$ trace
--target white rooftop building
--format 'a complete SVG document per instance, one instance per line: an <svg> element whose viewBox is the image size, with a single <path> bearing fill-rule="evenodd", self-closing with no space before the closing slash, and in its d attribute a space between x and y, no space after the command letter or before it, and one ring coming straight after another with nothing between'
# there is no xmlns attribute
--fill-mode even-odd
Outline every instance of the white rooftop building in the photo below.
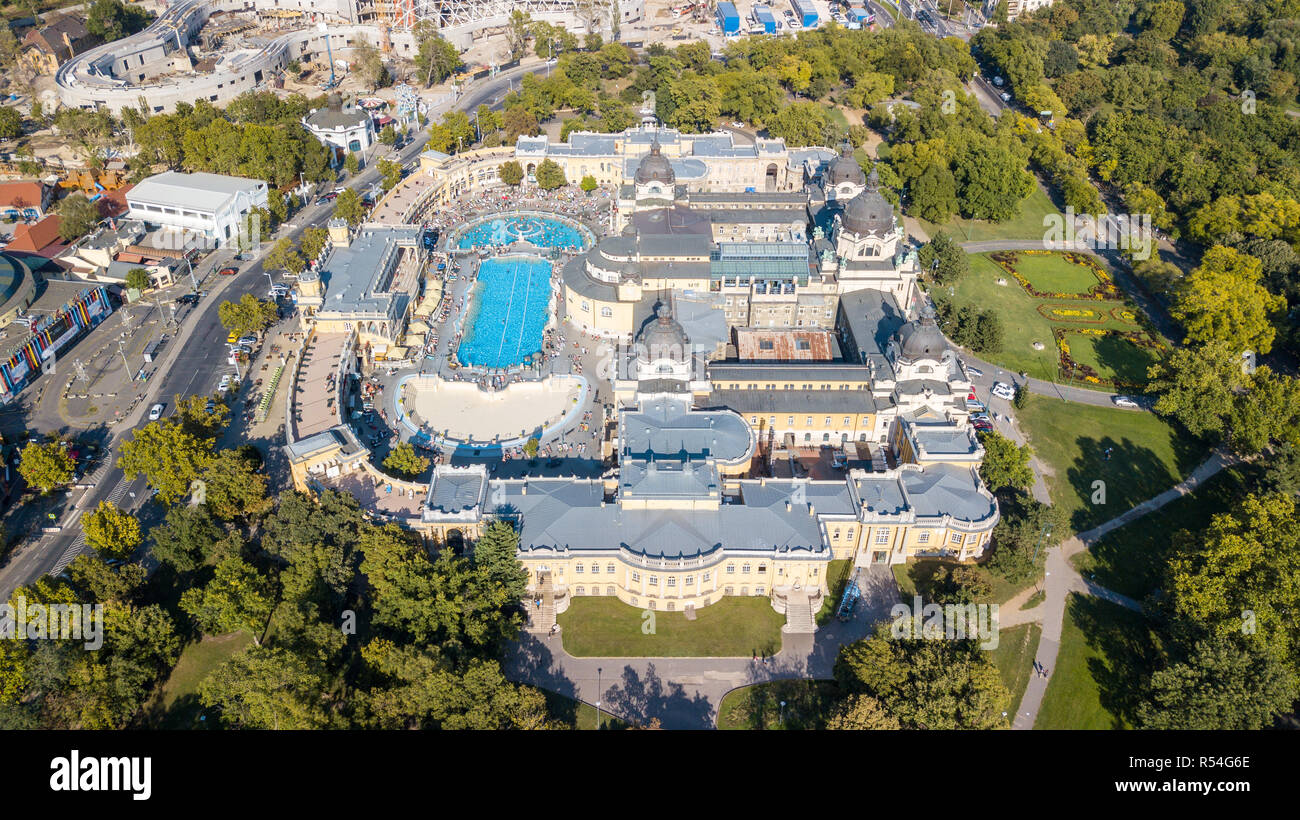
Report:
<svg viewBox="0 0 1300 820"><path fill-rule="evenodd" d="M184 232L222 244L229 243L238 237L242 221L254 207L266 208L268 203L268 187L266 181L206 173L187 174L169 171L145 179L127 193L128 217L165 228Z"/></svg>

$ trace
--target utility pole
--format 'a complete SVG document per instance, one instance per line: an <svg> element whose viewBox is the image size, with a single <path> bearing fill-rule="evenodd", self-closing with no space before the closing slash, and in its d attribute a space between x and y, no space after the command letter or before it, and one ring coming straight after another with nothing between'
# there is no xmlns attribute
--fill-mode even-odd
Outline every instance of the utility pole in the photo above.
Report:
<svg viewBox="0 0 1300 820"><path fill-rule="evenodd" d="M125 351L123 347L123 341L120 336L118 340L119 351L122 357L124 365L124 368L130 380L134 381L134 378L130 371L130 368Z"/></svg>

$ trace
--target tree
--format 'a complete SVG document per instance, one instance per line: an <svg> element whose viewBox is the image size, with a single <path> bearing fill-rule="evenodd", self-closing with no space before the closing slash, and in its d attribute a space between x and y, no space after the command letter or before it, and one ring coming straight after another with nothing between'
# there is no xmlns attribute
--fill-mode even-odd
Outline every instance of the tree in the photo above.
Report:
<svg viewBox="0 0 1300 820"><path fill-rule="evenodd" d="M143 292L150 287L150 281L147 270L143 268L137 267L128 271L124 281L128 289L135 289Z"/></svg>
<svg viewBox="0 0 1300 820"><path fill-rule="evenodd" d="M885 712L896 717L901 727L907 729L989 729L1007 726L1003 714L1009 707L1010 695L989 655L973 640L893 639L886 625L875 637L843 646L835 665L835 678L846 693L870 696L877 700Z"/></svg>
<svg viewBox="0 0 1300 820"><path fill-rule="evenodd" d="M540 446L538 441L535 437L531 437L524 443L524 454L530 459L535 458Z"/></svg>
<svg viewBox="0 0 1300 820"><path fill-rule="evenodd" d="M174 397L175 413L172 419L183 431L197 439L212 443L229 422L230 410L224 401L214 400L210 410L207 403L209 398L200 394L184 398L177 393Z"/></svg>
<svg viewBox="0 0 1300 820"><path fill-rule="evenodd" d="M598 188L598 184L595 178L591 175L585 175L580 182L580 188L589 195Z"/></svg>
<svg viewBox="0 0 1300 820"><path fill-rule="evenodd" d="M256 462L251 459L249 453L241 449L222 449L209 462L200 477L204 486L204 502L217 519L228 520L256 518L270 511L273 503L267 494L267 479L257 471L260 467L260 457Z"/></svg>
<svg viewBox="0 0 1300 820"><path fill-rule="evenodd" d="M498 597L505 601L516 601L522 599L526 591L528 576L518 558L519 534L509 522L495 521L488 526L483 535L474 545L473 559L476 569L490 582L499 586Z"/></svg>
<svg viewBox="0 0 1300 820"><path fill-rule="evenodd" d="M23 119L20 113L15 109L9 106L0 106L0 139L15 139L22 135L22 123Z"/></svg>
<svg viewBox="0 0 1300 820"><path fill-rule="evenodd" d="M547 158L537 168L535 175L538 186L544 190L553 190L564 186L568 183L563 170L557 163Z"/></svg>
<svg viewBox="0 0 1300 820"><path fill-rule="evenodd" d="M822 145L833 145L838 141L839 135L837 126L833 123L824 105L810 101L799 101L781 108L774 118L768 123L769 133L775 137L783 137L791 147Z"/></svg>
<svg viewBox="0 0 1300 820"><path fill-rule="evenodd" d="M1269 728L1278 716L1288 713L1300 692L1294 671L1267 647L1253 647L1232 636L1217 636L1196 643L1186 658L1154 673L1147 688L1147 699L1137 707L1138 725L1144 729L1209 730L1255 730Z"/></svg>
<svg viewBox="0 0 1300 820"><path fill-rule="evenodd" d="M1179 348L1148 369L1148 392L1158 396L1153 408L1157 414L1177 419L1193 436L1211 440L1226 436L1228 431L1227 423L1233 409L1234 390L1242 386L1244 381L1239 353L1230 348L1227 342L1215 341L1200 346Z"/></svg>
<svg viewBox="0 0 1300 820"><path fill-rule="evenodd" d="M1024 490L1033 485L1034 474L1029 462L1033 451L1028 445L1018 446L1013 442L995 431L979 433L980 442L985 451L985 455L980 467L980 475L990 490L994 492L1004 488Z"/></svg>
<svg viewBox="0 0 1300 820"><path fill-rule="evenodd" d="M1218 245L1205 253L1201 265L1190 273L1179 292L1177 302L1171 314L1182 322L1187 332L1187 339L1195 344L1221 340L1238 352L1251 351L1265 354L1271 351L1275 333L1273 318L1286 307L1285 297L1270 293L1261 283L1262 266L1259 260L1233 248Z"/></svg>
<svg viewBox="0 0 1300 820"><path fill-rule="evenodd" d="M134 4L128 5L118 0L95 0L87 10L85 23L87 31L104 41L110 42L138 32L144 28L150 19L147 12Z"/></svg>
<svg viewBox="0 0 1300 820"><path fill-rule="evenodd" d="M1300 653L1300 635L1293 616L1300 604L1300 522L1294 497L1281 495L1258 496L1251 493L1230 512L1215 515L1207 528L1194 534L1185 531L1176 536L1162 586L1167 593L1160 606L1192 636L1239 636L1255 647L1268 647L1293 667Z"/></svg>
<svg viewBox="0 0 1300 820"><path fill-rule="evenodd" d="M206 634L219 635L242 629L251 633L255 643L260 644L260 636L275 604L270 584L250 565L237 556L231 556L219 563L212 578L205 587L187 589L181 596L179 605Z"/></svg>
<svg viewBox="0 0 1300 820"><path fill-rule="evenodd" d="M259 334L278 319L278 308L274 302L261 300L249 293L244 293L238 302L223 301L218 308L218 315L223 327L239 336Z"/></svg>
<svg viewBox="0 0 1300 820"><path fill-rule="evenodd" d="M379 135L378 139L383 144L391 146L395 144L397 140L397 134L395 129L391 123L384 126Z"/></svg>
<svg viewBox="0 0 1300 820"><path fill-rule="evenodd" d="M989 571L1015 584L1023 583L1037 576L1044 565L1047 551L1059 543L1070 534L1070 520L1068 512L1062 506L1043 503L1026 494L1019 494L1000 501L1001 517L993 533L994 552L986 565Z"/></svg>
<svg viewBox="0 0 1300 820"><path fill-rule="evenodd" d="M352 53L355 67L359 77L373 92L379 88L388 85L391 80L382 55L376 47L363 35L357 35L354 42Z"/></svg>
<svg viewBox="0 0 1300 820"><path fill-rule="evenodd" d="M257 646L237 655L224 663L199 685L199 698L204 707L220 709L222 723L233 728L292 730L324 728L329 720L323 708L324 681L300 658L283 647L272 648Z"/></svg>
<svg viewBox="0 0 1300 820"><path fill-rule="evenodd" d="M143 541L140 525L134 515L123 511L108 501L101 501L95 510L84 515L81 521L86 543L102 557L111 559L128 560Z"/></svg>
<svg viewBox="0 0 1300 820"><path fill-rule="evenodd" d="M928 221L940 224L946 223L959 207L956 180L951 171L946 164L936 164L928 167L911 186L911 208L917 216Z"/></svg>
<svg viewBox="0 0 1300 820"><path fill-rule="evenodd" d="M363 221L366 215L366 210L359 195L354 189L346 188L339 194L333 216L346 220L350 227L355 227Z"/></svg>
<svg viewBox="0 0 1300 820"><path fill-rule="evenodd" d="M540 133L540 126L536 116L524 106L514 106L506 109L502 121L505 132L505 143L510 144L516 142L519 136L532 136Z"/></svg>
<svg viewBox="0 0 1300 820"><path fill-rule="evenodd" d="M417 454L413 446L408 442L402 442L392 448L388 455L384 460L383 466L390 471L407 478L413 478L423 473L429 466L430 460Z"/></svg>
<svg viewBox="0 0 1300 820"><path fill-rule="evenodd" d="M506 184L512 186L518 186L523 179L524 172L520 163L514 160L508 160L499 167L498 172L501 180Z"/></svg>
<svg viewBox="0 0 1300 820"><path fill-rule="evenodd" d="M279 240L266 254L263 260L264 268L285 270L294 275L300 274L307 264L294 246L294 241L287 236Z"/></svg>
<svg viewBox="0 0 1300 820"><path fill-rule="evenodd" d="M188 434L178 425L166 422L152 422L134 432L133 439L122 444L118 464L128 481L142 473L164 503L172 504L190 492L192 484L212 457L211 443Z"/></svg>
<svg viewBox="0 0 1300 820"><path fill-rule="evenodd" d="M167 511L164 523L151 529L150 534L153 540L152 555L160 561L169 565L179 573L192 572L207 563L215 563L226 533L213 519L205 505L192 506L174 506Z"/></svg>
<svg viewBox="0 0 1300 820"><path fill-rule="evenodd" d="M845 699L828 721L826 728L830 730L847 730L851 731L870 730L896 730L900 728L899 720L889 713L875 698L865 695L852 695Z"/></svg>
<svg viewBox="0 0 1300 820"><path fill-rule="evenodd" d="M345 157L344 162L345 171L350 175L354 176L360 171L360 161L357 154L349 152Z"/></svg>
<svg viewBox="0 0 1300 820"><path fill-rule="evenodd" d="M18 471L26 483L46 493L56 487L66 484L72 480L75 474L75 463L67 449L61 442L30 442L22 449Z"/></svg>
<svg viewBox="0 0 1300 820"><path fill-rule="evenodd" d="M526 52L528 38L532 24L531 15L515 8L511 13L505 32L509 53L512 60L522 58Z"/></svg>
<svg viewBox="0 0 1300 820"><path fill-rule="evenodd" d="M386 192L397 186L401 182L403 171L401 163L384 159L378 161L377 168L381 178L381 187Z"/></svg>
<svg viewBox="0 0 1300 820"><path fill-rule="evenodd" d="M422 20L415 25L414 33L417 45L417 52L414 59L417 68L421 71L425 88L445 81L461 63L458 49L448 41L441 37L434 22L430 20Z"/></svg>
<svg viewBox="0 0 1300 820"><path fill-rule="evenodd" d="M932 237L930 242L921 248L918 256L923 270L929 271L931 277L937 284L944 285L956 284L969 270L968 257L957 242L947 232L939 231Z"/></svg>
<svg viewBox="0 0 1300 820"><path fill-rule="evenodd" d="M303 257L307 260L315 260L328 241L328 230L314 226L305 228L300 238L299 246Z"/></svg>
<svg viewBox="0 0 1300 820"><path fill-rule="evenodd" d="M102 219L97 206L81 193L73 193L64 198L55 209L60 217L59 236L66 241L73 241L92 232Z"/></svg>

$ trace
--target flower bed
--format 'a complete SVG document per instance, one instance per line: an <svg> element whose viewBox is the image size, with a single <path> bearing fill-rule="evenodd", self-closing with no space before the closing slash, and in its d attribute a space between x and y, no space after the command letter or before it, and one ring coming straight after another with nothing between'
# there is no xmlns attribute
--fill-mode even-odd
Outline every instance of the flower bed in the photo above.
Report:
<svg viewBox="0 0 1300 820"><path fill-rule="evenodd" d="M1117 321L1129 324L1137 324L1138 320L1135 311L1126 307L1117 307L1111 309L1110 313L1111 317Z"/></svg>
<svg viewBox="0 0 1300 820"><path fill-rule="evenodd" d="M1096 310L1082 306L1060 305L1041 303L1036 308L1040 315L1051 321L1089 323L1099 324L1106 322L1106 315Z"/></svg>
<svg viewBox="0 0 1300 820"><path fill-rule="evenodd" d="M1112 378L1104 378L1091 366L1077 361L1072 355L1066 336L1072 334L1097 338L1110 336L1120 338L1139 348L1157 351L1165 351L1165 346L1143 332L1124 331L1109 329L1079 328L1054 328L1053 333L1058 348L1060 377L1066 381L1078 381L1093 385L1109 386L1117 388L1140 389L1145 387L1145 383L1135 382Z"/></svg>
<svg viewBox="0 0 1300 820"><path fill-rule="evenodd" d="M1015 278L1025 291L1036 298L1053 299L1077 299L1116 300L1121 298L1120 291L1104 268L1089 255L1080 253L1038 250L1026 251L999 251L990 254L990 258L1002 269ZM1083 293L1048 292L1039 290L1033 286L1027 278L1015 268L1021 254L1029 256L1040 255L1060 255L1066 262L1084 267L1096 277L1098 284Z"/></svg>

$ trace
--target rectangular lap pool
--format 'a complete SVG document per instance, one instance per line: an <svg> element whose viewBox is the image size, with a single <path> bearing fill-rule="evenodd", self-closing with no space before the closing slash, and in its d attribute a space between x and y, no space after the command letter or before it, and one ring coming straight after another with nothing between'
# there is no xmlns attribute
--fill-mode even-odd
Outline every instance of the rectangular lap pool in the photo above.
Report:
<svg viewBox="0 0 1300 820"><path fill-rule="evenodd" d="M548 309L551 293L551 263L537 258L516 256L487 259L481 263L469 315L466 319L467 329L457 356L464 365L492 368L504 368L522 364L532 354L541 351L543 334L548 318Z"/></svg>

